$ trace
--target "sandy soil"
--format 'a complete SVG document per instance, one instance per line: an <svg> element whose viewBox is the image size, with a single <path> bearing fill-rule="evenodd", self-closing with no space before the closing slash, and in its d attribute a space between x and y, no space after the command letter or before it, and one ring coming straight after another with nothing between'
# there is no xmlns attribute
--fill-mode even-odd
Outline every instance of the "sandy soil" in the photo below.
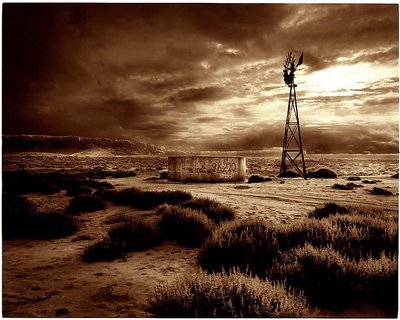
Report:
<svg viewBox="0 0 400 320"><path fill-rule="evenodd" d="M54 317L58 315L65 317L144 317L148 298L157 284L174 281L178 277L198 271L195 260L199 249L188 249L171 242L166 242L159 246L146 251L129 253L127 258L109 262L85 263L80 260L80 255L88 244L95 239L101 238L110 226L104 222L109 217L122 214L142 215L145 219L154 219L154 214L150 211L139 211L126 207L113 206L109 204L107 208L93 213L83 213L79 218L82 223L80 230L75 234L67 238L49 241L15 240L3 242L3 317ZM182 190L191 192L195 196L213 198L232 207L237 211L239 219L261 217L275 223L289 223L294 220L304 218L310 210L328 201L332 201L349 205L363 205L385 209L397 214L398 210L398 180L385 176L367 177L367 179L379 179L383 182L346 191L331 189L334 183L346 184L346 179L311 179L306 181L301 179L276 179L272 181L258 184L237 183L205 184L174 183L160 180L144 181L149 176L143 174L135 177L107 180L120 189L133 186L149 190ZM28 197L43 211L63 210L70 198L63 193L49 196L35 194ZM326 313L322 315L338 317L347 316L355 317L386 316L382 311L365 306L340 313ZM396 196L375 196L368 193L375 185L396 192Z"/></svg>

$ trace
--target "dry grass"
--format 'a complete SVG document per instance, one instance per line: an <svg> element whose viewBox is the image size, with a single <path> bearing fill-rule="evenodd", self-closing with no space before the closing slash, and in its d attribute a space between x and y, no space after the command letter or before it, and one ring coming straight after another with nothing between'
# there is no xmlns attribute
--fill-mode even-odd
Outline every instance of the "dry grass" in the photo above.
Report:
<svg viewBox="0 0 400 320"><path fill-rule="evenodd" d="M309 317L314 315L308 307L303 295L297 292L288 291L281 285L257 278L244 275L234 271L231 275L221 274L210 274L201 273L181 279L170 285L163 285L158 287L149 302L148 311L151 317L188 318L213 318L218 317L229 318L238 317L242 318L259 317L267 318L272 317Z"/></svg>

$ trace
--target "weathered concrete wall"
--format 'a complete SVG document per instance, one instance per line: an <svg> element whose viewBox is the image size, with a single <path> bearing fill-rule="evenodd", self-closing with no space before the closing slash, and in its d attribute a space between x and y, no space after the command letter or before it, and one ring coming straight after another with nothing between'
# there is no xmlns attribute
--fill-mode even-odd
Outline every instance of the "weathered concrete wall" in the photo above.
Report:
<svg viewBox="0 0 400 320"><path fill-rule="evenodd" d="M225 157L207 156L176 156L174 157L168 157L168 180L172 181L193 182L218 182L241 181L245 180L246 168L245 157L233 157L229 156Z"/></svg>

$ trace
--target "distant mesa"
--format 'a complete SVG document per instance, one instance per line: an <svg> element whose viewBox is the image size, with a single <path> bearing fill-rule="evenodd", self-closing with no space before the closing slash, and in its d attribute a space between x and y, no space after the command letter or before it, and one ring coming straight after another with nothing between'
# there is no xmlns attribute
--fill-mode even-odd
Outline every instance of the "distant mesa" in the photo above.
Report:
<svg viewBox="0 0 400 320"><path fill-rule="evenodd" d="M71 155L90 156L102 156L125 155L156 155L165 153L163 148L159 146L136 141L137 140L118 140L106 138L99 138L72 136L29 135L3 135L3 153L18 152L40 152L59 153Z"/></svg>

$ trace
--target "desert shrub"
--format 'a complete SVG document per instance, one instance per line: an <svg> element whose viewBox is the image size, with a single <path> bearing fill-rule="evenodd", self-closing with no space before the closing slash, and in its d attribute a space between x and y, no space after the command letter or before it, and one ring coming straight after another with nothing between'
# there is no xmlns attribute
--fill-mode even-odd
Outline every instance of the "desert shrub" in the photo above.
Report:
<svg viewBox="0 0 400 320"><path fill-rule="evenodd" d="M323 169L319 169L316 171L311 171L307 173L307 177L312 178L337 178L337 174L331 170L326 168L321 168Z"/></svg>
<svg viewBox="0 0 400 320"><path fill-rule="evenodd" d="M183 191L163 191L159 192L153 191L143 191L134 187L129 189L125 189L115 193L112 200L113 203L119 205L129 205L139 209L145 210L152 209L162 204L178 204L188 200L192 199L191 194Z"/></svg>
<svg viewBox="0 0 400 320"><path fill-rule="evenodd" d="M2 213L3 237L5 239L23 238L42 239L51 239L64 237L72 234L78 230L78 224L75 218L63 214L49 213L38 213L35 206L34 206L25 198L7 194L3 194Z"/></svg>
<svg viewBox="0 0 400 320"><path fill-rule="evenodd" d="M113 189L114 187L115 186L110 183L105 181L87 180L80 180L80 185L89 187L94 188L100 190L109 189Z"/></svg>
<svg viewBox="0 0 400 320"><path fill-rule="evenodd" d="M320 207L315 209L307 215L311 218L315 218L319 219L321 218L325 218L332 215L341 214L345 214L349 212L348 209L342 206L332 202L327 202L329 203L325 203L323 207Z"/></svg>
<svg viewBox="0 0 400 320"><path fill-rule="evenodd" d="M107 237L100 240L98 240L88 245L85 249L81 257L83 261L88 262L104 261L108 261L124 257L126 253L126 249L121 242Z"/></svg>
<svg viewBox="0 0 400 320"><path fill-rule="evenodd" d="M382 188L374 187L370 192L371 194L376 195L382 195L389 196L394 194L390 191Z"/></svg>
<svg viewBox="0 0 400 320"><path fill-rule="evenodd" d="M109 201L112 202L114 201L114 197L116 192L114 190L104 189L100 189L98 190L97 190L93 193L94 195L99 197L105 201Z"/></svg>
<svg viewBox="0 0 400 320"><path fill-rule="evenodd" d="M360 259L369 257L378 258L384 252L394 254L398 252L398 226L397 222L389 223L387 220L371 216L364 216L353 214L352 215L334 216L328 221L332 224L334 231L331 242L334 249L349 257L359 260Z"/></svg>
<svg viewBox="0 0 400 320"><path fill-rule="evenodd" d="M343 211L341 213L337 212L327 216L325 212L321 214L310 213L314 218L279 227L277 235L281 251L288 250L296 246L301 246L308 242L316 247L325 247L330 246L335 250L353 259L359 260L369 257L377 258L384 252L391 254L397 254L398 232L397 233L398 223L393 219L388 219L377 216L378 214L363 212L353 208L349 209L343 208L349 211L347 213ZM336 212L334 206L331 212ZM336 210L343 210L339 208Z"/></svg>
<svg viewBox="0 0 400 320"><path fill-rule="evenodd" d="M273 279L278 280L285 280L288 286L302 289L311 305L316 305L327 308L344 308L359 303L364 298L363 293L356 284L352 270L352 265L350 261L331 248L327 247L318 249L308 244L303 247L294 249L282 255L279 262L275 263L270 270L269 276Z"/></svg>
<svg viewBox="0 0 400 320"><path fill-rule="evenodd" d="M190 247L197 247L204 243L205 239L210 235L214 227L213 223L209 218L199 211L172 205L166 205L158 207L156 213L161 216L160 226L167 237L175 240L182 245Z"/></svg>
<svg viewBox="0 0 400 320"><path fill-rule="evenodd" d="M253 175L248 178L248 183L257 183L269 181L272 181L272 178L267 177L265 178L261 176L257 175Z"/></svg>
<svg viewBox="0 0 400 320"><path fill-rule="evenodd" d="M381 182L381 180L362 180L362 183L367 184L376 184L377 182Z"/></svg>
<svg viewBox="0 0 400 320"><path fill-rule="evenodd" d="M284 174L279 174L278 177L282 177L291 178L300 177L301 175L296 171L291 170L287 170Z"/></svg>
<svg viewBox="0 0 400 320"><path fill-rule="evenodd" d="M52 194L56 193L60 191L58 187L53 183L41 175L40 174L30 173L24 170L17 170L13 171L7 171L3 172L3 191L6 192L20 195L33 193Z"/></svg>
<svg viewBox="0 0 400 320"><path fill-rule="evenodd" d="M140 193L142 192L140 189L136 188L128 188L130 189L125 189L112 193L111 198L110 200L115 204L124 206L132 204L132 203L136 197L137 198Z"/></svg>
<svg viewBox="0 0 400 320"><path fill-rule="evenodd" d="M75 218L68 215L55 213L40 213L36 215L31 223L32 232L31 237L39 239L51 239L60 238L74 234L79 228L78 223Z"/></svg>
<svg viewBox="0 0 400 320"><path fill-rule="evenodd" d="M353 186L349 185L338 184L334 184L332 187L332 188L342 190L353 190L354 188Z"/></svg>
<svg viewBox="0 0 400 320"><path fill-rule="evenodd" d="M75 196L81 194L90 194L92 193L92 189L88 187L84 186L77 186L79 187L74 187L68 190L66 193L69 196Z"/></svg>
<svg viewBox="0 0 400 320"><path fill-rule="evenodd" d="M206 198L195 198L188 201L182 203L181 206L185 208L189 208L199 210L216 223L234 220L235 218L235 211L230 207L219 202L218 201Z"/></svg>
<svg viewBox="0 0 400 320"><path fill-rule="evenodd" d="M359 181L362 179L360 177L356 176L351 176L350 178L349 176L347 180L350 181Z"/></svg>
<svg viewBox="0 0 400 320"><path fill-rule="evenodd" d="M135 171L125 171L119 170L117 171L112 173L111 175L113 178L117 178L132 177L137 175Z"/></svg>
<svg viewBox="0 0 400 320"><path fill-rule="evenodd" d="M104 201L99 197L94 195L83 194L77 196L70 201L69 206L68 206L66 211L70 213L89 212L93 212L99 210L104 209L106 205Z"/></svg>
<svg viewBox="0 0 400 320"><path fill-rule="evenodd" d="M163 240L163 234L159 227L156 223L146 222L139 220L130 218L122 223L111 227L106 237L91 244L86 247L82 256L82 260L86 262L107 261L117 259L125 256L128 252L145 250L153 246L160 244Z"/></svg>
<svg viewBox="0 0 400 320"><path fill-rule="evenodd" d="M225 317L223 318L244 317L248 318L253 317L306 317L312 315L302 294L291 291L286 291L282 285L272 283L267 280L263 281L259 279L235 272L229 275L223 274L210 274L201 273L181 279L173 284L159 286L149 300L149 306L147 310L152 317L164 317L177 318L181 317L190 318L198 317L203 318Z"/></svg>
<svg viewBox="0 0 400 320"><path fill-rule="evenodd" d="M373 304L386 309L397 311L398 305L398 264L397 255L388 256L383 254L377 259L370 258L354 263L353 271L355 279L360 286L370 302Z"/></svg>
<svg viewBox="0 0 400 320"><path fill-rule="evenodd" d="M333 309L339 309L366 302L397 311L397 276L398 272L397 255L387 256L383 254L375 259L371 257L357 261L348 259L331 247L319 248L306 244L305 246L296 248L279 256L270 270L268 275L271 279L285 281L287 286L303 290L310 304Z"/></svg>
<svg viewBox="0 0 400 320"><path fill-rule="evenodd" d="M279 244L276 235L276 227L268 225L264 220L252 220L254 221L233 222L223 225L214 231L211 237L206 241L199 254L198 259L199 265L205 270L209 272L219 272L224 271L228 272L234 267L242 271L248 270L254 274L264 278L265 270L271 265L272 261L279 252Z"/></svg>
<svg viewBox="0 0 400 320"><path fill-rule="evenodd" d="M135 251L144 250L156 245L160 244L163 240L163 235L161 230L156 223L145 222L141 220L131 218L130 220L121 224L115 226L111 228L108 232L108 236L112 239L122 244L124 248L128 251Z"/></svg>
<svg viewBox="0 0 400 320"><path fill-rule="evenodd" d="M104 222L104 223L110 225L108 224L113 224L125 222L129 222L130 221L132 217L130 215L122 214L118 214L116 215L110 216L105 219Z"/></svg>

